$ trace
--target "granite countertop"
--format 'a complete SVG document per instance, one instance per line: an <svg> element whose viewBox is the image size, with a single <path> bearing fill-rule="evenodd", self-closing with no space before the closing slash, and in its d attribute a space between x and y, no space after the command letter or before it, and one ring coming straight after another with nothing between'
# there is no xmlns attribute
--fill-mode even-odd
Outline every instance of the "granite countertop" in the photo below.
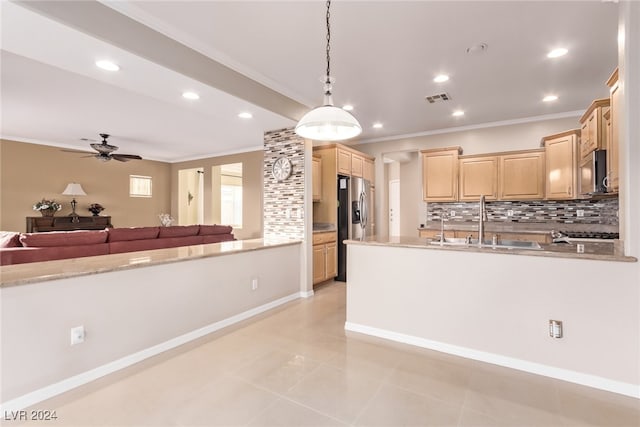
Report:
<svg viewBox="0 0 640 427"><path fill-rule="evenodd" d="M577 243L563 243L541 244L542 250L496 248L492 247L479 247L475 245L445 245L431 244L432 239L407 236L396 237L375 236L362 240L346 240L346 244L381 246L396 247L417 248L431 250L443 250L521 255L551 257L624 262L637 262L637 258L624 255L622 242L618 240L598 242L578 242L584 246L584 253L577 253Z"/></svg>
<svg viewBox="0 0 640 427"><path fill-rule="evenodd" d="M115 254L50 261L2 266L0 270L0 287L6 287L102 273L157 265L209 257L228 255L238 253L266 249L273 247L300 244L299 240L250 239L198 245ZM36 263L38 268L33 268Z"/></svg>
<svg viewBox="0 0 640 427"><path fill-rule="evenodd" d="M336 231L337 228L335 224L329 223L313 223L313 233L331 232Z"/></svg>

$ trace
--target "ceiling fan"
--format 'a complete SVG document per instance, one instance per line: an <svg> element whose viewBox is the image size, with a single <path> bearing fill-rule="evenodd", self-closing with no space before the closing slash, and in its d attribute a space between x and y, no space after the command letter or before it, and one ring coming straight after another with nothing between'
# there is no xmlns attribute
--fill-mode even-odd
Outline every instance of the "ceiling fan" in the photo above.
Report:
<svg viewBox="0 0 640 427"><path fill-rule="evenodd" d="M103 162L109 161L112 159L123 162L131 160L142 160L142 157L138 155L112 153L118 149L118 146L108 144L107 139L110 135L108 134L103 133L99 134L102 139L101 143L94 142L90 144L91 148L97 151L97 154L92 154L84 157L94 157ZM72 150L62 150L62 151L86 153L90 153L86 151Z"/></svg>

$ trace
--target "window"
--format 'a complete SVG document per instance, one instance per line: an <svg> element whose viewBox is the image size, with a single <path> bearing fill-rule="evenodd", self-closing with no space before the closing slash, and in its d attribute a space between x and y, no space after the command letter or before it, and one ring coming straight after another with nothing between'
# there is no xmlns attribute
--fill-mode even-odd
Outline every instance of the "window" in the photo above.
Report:
<svg viewBox="0 0 640 427"><path fill-rule="evenodd" d="M130 197L152 197L152 177L146 176L130 175Z"/></svg>
<svg viewBox="0 0 640 427"><path fill-rule="evenodd" d="M242 163L237 163L233 164L228 164L220 166L220 218L222 224L230 225L236 228L242 228L242 207L243 203L242 172Z"/></svg>

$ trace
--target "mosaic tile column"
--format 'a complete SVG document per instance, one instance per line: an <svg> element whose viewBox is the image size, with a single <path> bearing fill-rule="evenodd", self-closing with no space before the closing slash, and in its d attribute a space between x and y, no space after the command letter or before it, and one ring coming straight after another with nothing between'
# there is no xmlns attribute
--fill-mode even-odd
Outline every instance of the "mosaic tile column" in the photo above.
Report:
<svg viewBox="0 0 640 427"><path fill-rule="evenodd" d="M304 237L304 183L305 179L304 158L305 141L290 128L266 132L264 136L264 152L263 173L264 181L263 208L264 212L263 227L264 238L282 238L301 241ZM272 176L272 168L275 160L282 156L288 157L292 164L292 173L286 180L279 182Z"/></svg>

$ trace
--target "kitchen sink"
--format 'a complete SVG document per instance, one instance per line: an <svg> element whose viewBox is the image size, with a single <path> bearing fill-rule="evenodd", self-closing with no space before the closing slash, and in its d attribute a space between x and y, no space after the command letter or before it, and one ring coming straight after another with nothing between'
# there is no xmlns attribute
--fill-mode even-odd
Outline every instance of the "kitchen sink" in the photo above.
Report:
<svg viewBox="0 0 640 427"><path fill-rule="evenodd" d="M534 241L503 240L500 240L494 245L490 239L485 239L480 247L488 248L511 249L540 250L542 249L539 243ZM445 238L444 243L437 240L430 241L430 244L434 245L449 246L474 246L478 247L478 239L471 239L471 243L465 238Z"/></svg>

